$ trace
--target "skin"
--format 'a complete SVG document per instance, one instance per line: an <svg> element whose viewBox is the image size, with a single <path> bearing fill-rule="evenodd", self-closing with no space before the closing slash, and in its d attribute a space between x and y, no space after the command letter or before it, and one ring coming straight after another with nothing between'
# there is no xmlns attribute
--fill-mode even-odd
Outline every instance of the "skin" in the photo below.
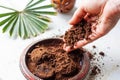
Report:
<svg viewBox="0 0 120 80"><path fill-rule="evenodd" d="M81 40L76 43L75 42L74 49L79 48L91 42L92 42L97 39L107 34L116 24L120 18L120 0L91 0L93 1L89 0L82 0L82 1L79 7L75 12L72 18L72 19L68 22L72 25L76 24L81 21L82 18L86 19L87 21L92 23L92 33L93 34L89 35L90 40ZM64 49L67 51L71 51L71 50L70 46L68 46L64 45Z"/></svg>

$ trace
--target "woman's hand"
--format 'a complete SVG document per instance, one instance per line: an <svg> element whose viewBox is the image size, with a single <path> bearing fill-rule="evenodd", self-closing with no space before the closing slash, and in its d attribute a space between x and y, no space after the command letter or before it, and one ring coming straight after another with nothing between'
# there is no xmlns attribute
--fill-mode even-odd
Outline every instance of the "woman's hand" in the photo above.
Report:
<svg viewBox="0 0 120 80"><path fill-rule="evenodd" d="M76 24L81 21L82 18L86 19L87 21L92 23L92 34L87 37L91 40L86 40L86 39L78 41L74 46L74 49L81 47L101 37L108 33L116 24L118 21L120 17L120 0L91 0L93 1L89 0L82 0L82 1L79 8L77 9L69 23L72 25ZM66 51L70 51L70 47L68 46L64 46L64 48Z"/></svg>

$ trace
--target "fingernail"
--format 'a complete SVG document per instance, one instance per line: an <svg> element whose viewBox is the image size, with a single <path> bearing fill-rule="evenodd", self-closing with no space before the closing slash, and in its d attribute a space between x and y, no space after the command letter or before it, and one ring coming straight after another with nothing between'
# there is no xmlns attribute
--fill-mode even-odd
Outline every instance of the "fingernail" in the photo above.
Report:
<svg viewBox="0 0 120 80"><path fill-rule="evenodd" d="M68 22L71 26L72 25L72 21L71 20Z"/></svg>

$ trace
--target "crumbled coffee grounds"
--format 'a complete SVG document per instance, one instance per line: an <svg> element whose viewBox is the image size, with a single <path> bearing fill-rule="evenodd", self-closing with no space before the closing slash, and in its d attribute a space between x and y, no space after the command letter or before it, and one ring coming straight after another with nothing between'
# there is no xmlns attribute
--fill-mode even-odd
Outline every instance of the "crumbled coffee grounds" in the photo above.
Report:
<svg viewBox="0 0 120 80"><path fill-rule="evenodd" d="M101 71L99 67L95 65L92 69L92 71L90 75L96 75L100 73L101 73Z"/></svg>
<svg viewBox="0 0 120 80"><path fill-rule="evenodd" d="M105 65L105 62L104 64L103 60L105 56L103 56L102 55L104 54L101 55L100 56L101 52L105 54L103 51L101 51L99 52L96 46L95 45L91 47L94 49L90 52L88 52L88 53L90 60L91 68L90 66L90 71L88 75L85 80L102 80L102 79L104 75L104 74L103 71L104 73L103 69ZM95 47L94 48L94 46L95 46Z"/></svg>
<svg viewBox="0 0 120 80"><path fill-rule="evenodd" d="M80 61L82 63L83 57L82 53L85 52L81 49L77 49L68 53L69 52L67 52L62 49L63 47L62 48L63 43L54 42L49 44L43 45L36 45L38 46L32 49L32 50L28 52L27 58L28 58L26 62L29 69L33 74L45 80L67 80L72 77L76 75L81 70L82 64L80 65ZM53 45L54 43L54 47Z"/></svg>
<svg viewBox="0 0 120 80"><path fill-rule="evenodd" d="M100 55L104 57L105 55L105 53L101 51L102 52L99 52Z"/></svg>
<svg viewBox="0 0 120 80"><path fill-rule="evenodd" d="M96 48L96 46L94 45L91 47Z"/></svg>
<svg viewBox="0 0 120 80"><path fill-rule="evenodd" d="M61 35L60 38L63 38L63 35Z"/></svg>
<svg viewBox="0 0 120 80"><path fill-rule="evenodd" d="M115 65L118 67L120 67L120 65Z"/></svg>
<svg viewBox="0 0 120 80"><path fill-rule="evenodd" d="M90 60L94 58L94 55L89 52L88 51L88 55Z"/></svg>
<svg viewBox="0 0 120 80"><path fill-rule="evenodd" d="M105 65L103 62L102 65Z"/></svg>
<svg viewBox="0 0 120 80"><path fill-rule="evenodd" d="M66 44L66 46L72 46L77 42L80 40L86 39L86 40L90 39L88 37L91 33L92 32L91 29L91 24L86 21L83 19L82 18L81 22L75 25L74 25L67 31L66 32L64 36L64 40Z"/></svg>

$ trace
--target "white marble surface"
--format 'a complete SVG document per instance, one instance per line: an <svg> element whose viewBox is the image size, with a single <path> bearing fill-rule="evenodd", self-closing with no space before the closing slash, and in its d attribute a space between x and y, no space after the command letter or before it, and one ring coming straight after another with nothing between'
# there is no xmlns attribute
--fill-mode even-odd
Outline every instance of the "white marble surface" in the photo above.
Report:
<svg viewBox="0 0 120 80"><path fill-rule="evenodd" d="M75 7L70 13L64 14L58 14L57 16L53 16L51 17L53 21L50 25L49 23L49 30L48 30L44 33L34 38L23 40L19 38L16 39L10 38L8 34L7 33L3 34L0 26L0 80L26 80L22 74L19 67L19 62L20 56L25 47L31 43L37 40L42 40L40 39L46 38L53 37L57 35L61 35L71 26L68 23L68 22L72 15L75 10L76 7L78 7L80 0L77 0L76 6ZM104 63L106 64L104 68L104 75L101 80L120 80L120 67L116 67L116 65L120 65L120 21L113 30L105 36L98 40L84 47L90 50L92 50L92 45L96 45L99 52L100 51L104 51L107 56L107 57L104 58ZM24 7L28 1L29 0L0 0L0 5L5 5L16 8L16 9L20 9L24 8ZM0 13L3 12L5 12L5 10L0 8ZM50 3L50 0L46 0L46 3ZM111 63L110 59L114 59L113 60ZM97 80L99 80L98 78Z"/></svg>

